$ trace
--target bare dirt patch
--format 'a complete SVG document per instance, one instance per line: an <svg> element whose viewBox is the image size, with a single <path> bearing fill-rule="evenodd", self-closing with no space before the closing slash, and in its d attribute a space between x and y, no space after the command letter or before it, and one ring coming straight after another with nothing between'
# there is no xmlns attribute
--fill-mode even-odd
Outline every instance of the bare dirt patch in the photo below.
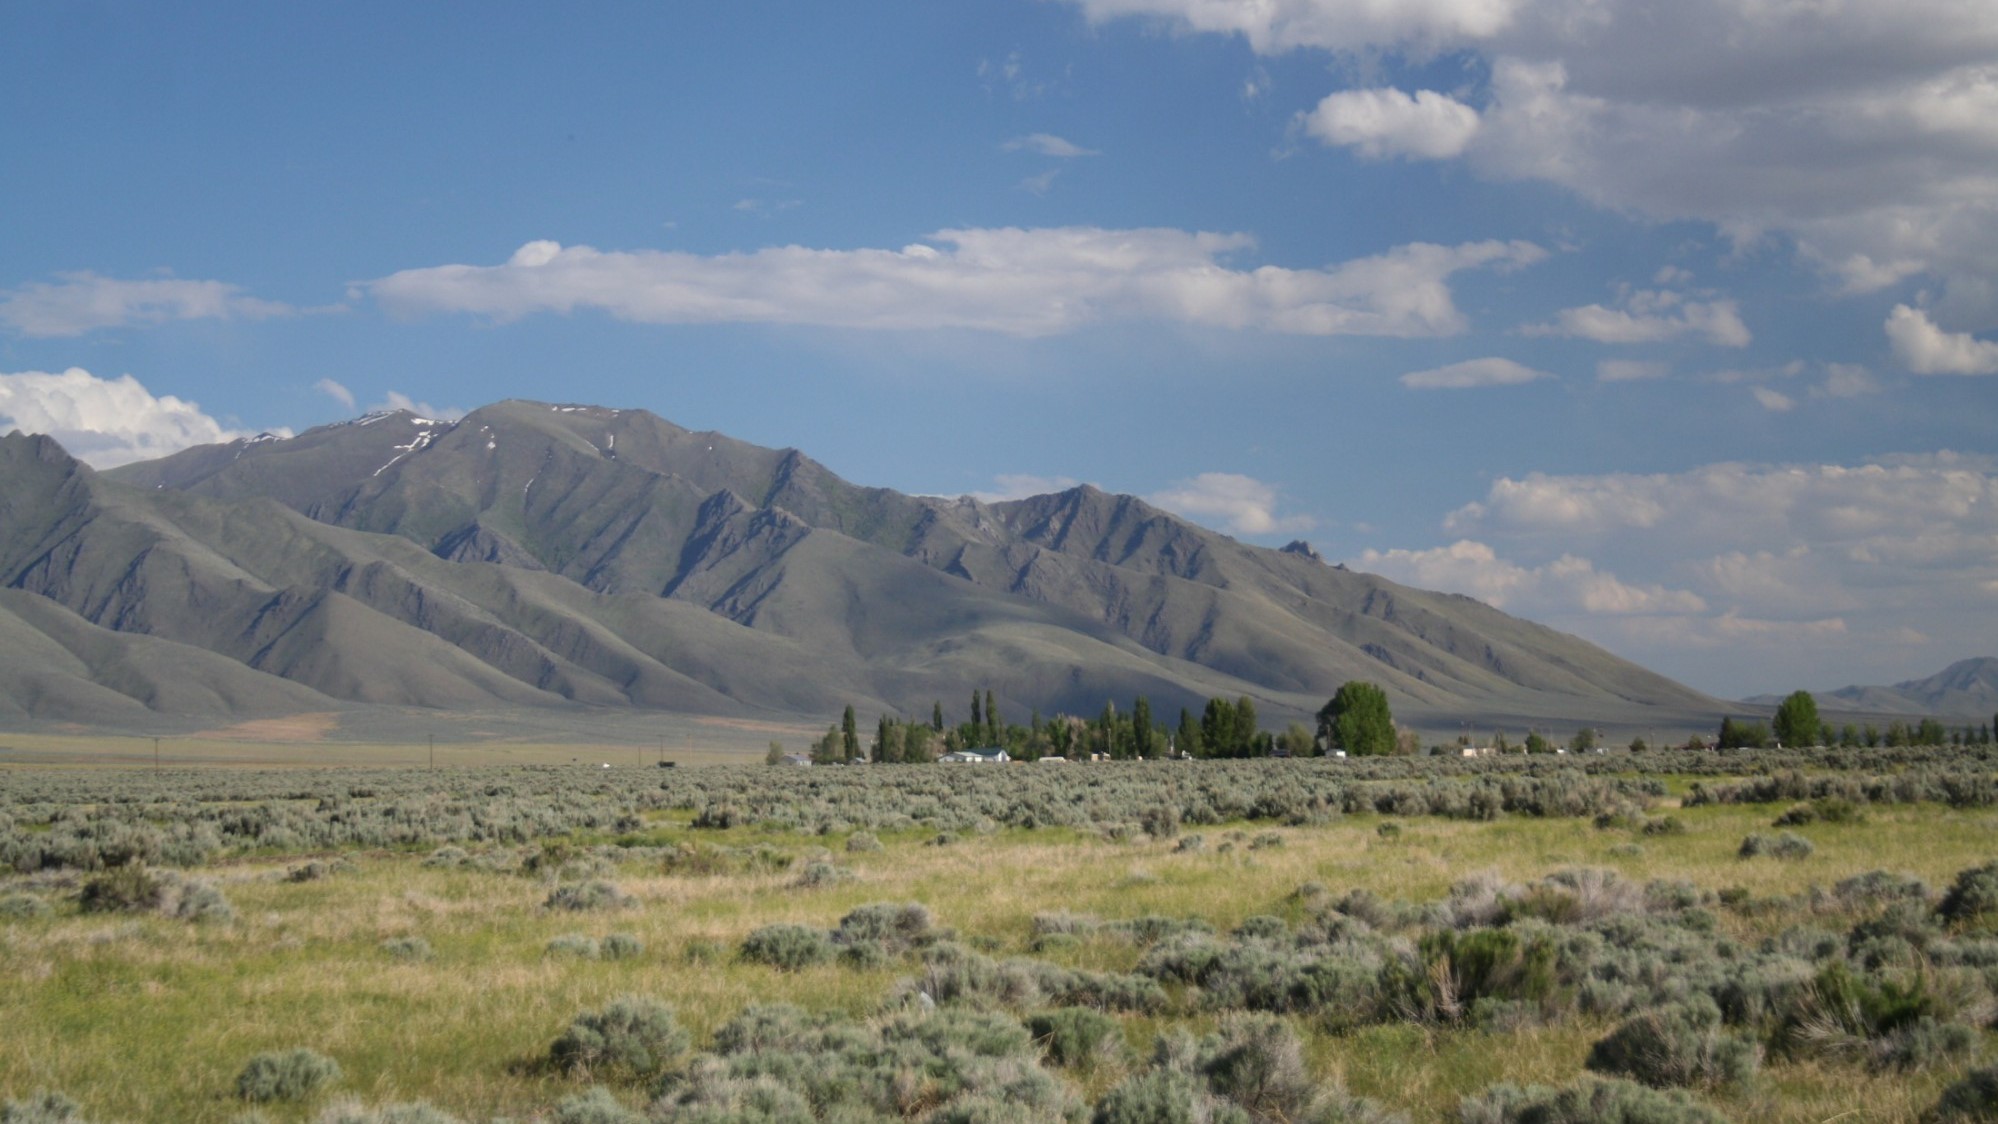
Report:
<svg viewBox="0 0 1998 1124"><path fill-rule="evenodd" d="M335 713L306 713L279 718L251 720L197 733L192 737L234 740L274 742L321 742L338 728L339 718Z"/></svg>
<svg viewBox="0 0 1998 1124"><path fill-rule="evenodd" d="M693 722L699 725L758 733L795 735L812 731L814 727L799 723L785 723L761 720L703 716L691 718Z"/></svg>

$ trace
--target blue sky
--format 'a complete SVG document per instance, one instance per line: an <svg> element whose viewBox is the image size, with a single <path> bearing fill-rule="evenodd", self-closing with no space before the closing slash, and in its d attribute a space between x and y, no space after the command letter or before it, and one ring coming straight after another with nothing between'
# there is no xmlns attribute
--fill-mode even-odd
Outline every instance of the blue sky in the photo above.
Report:
<svg viewBox="0 0 1998 1124"><path fill-rule="evenodd" d="M647 408L681 424L805 451L852 480L915 492L1011 496L1082 481L1131 492L1254 543L1309 538L1329 559L1490 600L1725 696L1908 678L1992 649L1998 586L1998 8L1943 0L1819 4L1693 0L1663 8L1630 0L972 0L831 4L450 5L16 4L0 9L0 112L10 161L0 200L0 423L53 434L99 466L261 430L296 431L390 404L443 415L513 396Z"/></svg>

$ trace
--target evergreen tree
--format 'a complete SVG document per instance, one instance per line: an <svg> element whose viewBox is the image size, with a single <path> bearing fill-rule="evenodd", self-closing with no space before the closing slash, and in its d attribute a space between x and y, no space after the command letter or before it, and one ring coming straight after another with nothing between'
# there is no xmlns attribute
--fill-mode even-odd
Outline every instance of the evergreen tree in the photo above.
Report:
<svg viewBox="0 0 1998 1124"><path fill-rule="evenodd" d="M931 722L933 731L940 734L945 730L944 718L940 701L934 701Z"/></svg>
<svg viewBox="0 0 1998 1124"><path fill-rule="evenodd" d="M1354 680L1345 682L1318 713L1320 735L1325 738L1328 748L1342 749L1352 756L1389 755L1396 750L1396 734L1387 698L1382 688L1370 682Z"/></svg>
<svg viewBox="0 0 1998 1124"><path fill-rule="evenodd" d="M998 712L992 691L988 688L985 692L985 714L988 745L1003 745L1003 733L1004 727Z"/></svg>
<svg viewBox="0 0 1998 1124"><path fill-rule="evenodd" d="M896 763L900 761L899 735L885 712L878 717L875 738L872 749L873 759L878 763Z"/></svg>
<svg viewBox="0 0 1998 1124"><path fill-rule="evenodd" d="M1133 742L1134 755L1141 758L1149 758L1153 756L1153 733L1151 711L1148 699L1140 694L1134 700L1132 716Z"/></svg>
<svg viewBox="0 0 1998 1124"><path fill-rule="evenodd" d="M1215 758L1236 757L1234 742L1236 727L1233 705L1218 697L1208 700L1200 725L1201 741L1206 757Z"/></svg>
<svg viewBox="0 0 1998 1124"><path fill-rule="evenodd" d="M1235 717L1236 731L1234 743L1237 749L1237 756L1250 756L1255 755L1258 745L1259 724L1254 703L1247 695L1239 697L1235 707Z"/></svg>
<svg viewBox="0 0 1998 1124"><path fill-rule="evenodd" d="M849 703L845 708L841 724L841 737L844 760L850 763L859 759L861 750L857 733L856 718L853 706Z"/></svg>
<svg viewBox="0 0 1998 1124"><path fill-rule="evenodd" d="M982 736L984 725L984 721L981 697L978 689L973 689L971 694L970 711L970 725L975 728L976 732L975 736Z"/></svg>
<svg viewBox="0 0 1998 1124"><path fill-rule="evenodd" d="M1774 735L1781 744L1787 747L1799 747L1816 744L1821 724L1814 698L1808 691L1798 690L1786 697L1778 707L1772 722Z"/></svg>

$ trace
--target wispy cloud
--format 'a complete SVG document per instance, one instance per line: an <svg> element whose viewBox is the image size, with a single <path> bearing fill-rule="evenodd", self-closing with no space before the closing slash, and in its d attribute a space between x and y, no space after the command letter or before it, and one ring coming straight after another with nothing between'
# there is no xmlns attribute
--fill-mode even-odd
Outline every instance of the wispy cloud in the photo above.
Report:
<svg viewBox="0 0 1998 1124"><path fill-rule="evenodd" d="M1164 320L1205 327L1299 335L1438 336L1463 331L1467 322L1454 304L1447 281L1464 269L1513 269L1541 261L1546 252L1532 243L1488 241L1451 246L1416 243L1322 269L1237 268L1227 261L1254 248L1248 235L1173 230L1071 227L945 230L901 249L830 250L788 246L714 256L664 251L605 251L544 241L527 243L499 266L447 265L402 271L365 286L379 304L400 315L468 313L505 321L534 314L596 309L628 321L653 323L762 322L883 330L973 329L1031 337L1066 333L1092 324L1128 320Z"/></svg>
<svg viewBox="0 0 1998 1124"><path fill-rule="evenodd" d="M990 504L1067 491L1079 485L1081 481L1071 477L1028 474L999 474L994 477L994 489L970 492L970 497Z"/></svg>
<svg viewBox="0 0 1998 1124"><path fill-rule="evenodd" d="M1405 386L1416 389L1459 389L1516 385L1556 377L1549 372L1528 367L1506 358L1490 357L1464 361L1436 368L1402 374L1398 380Z"/></svg>
<svg viewBox="0 0 1998 1124"><path fill-rule="evenodd" d="M330 378L323 378L313 383L313 389L327 395L350 410L356 406L356 399L351 390L339 382Z"/></svg>
<svg viewBox="0 0 1998 1124"><path fill-rule="evenodd" d="M69 337L101 329L199 319L262 319L290 315L297 310L286 304L245 296L237 286L218 281L169 278L130 280L103 277L89 271L60 274L56 282L36 282L0 292L0 324L29 337Z"/></svg>
<svg viewBox="0 0 1998 1124"><path fill-rule="evenodd" d="M1661 290L1636 290L1625 293L1617 308L1594 304L1561 310L1552 322L1521 327L1524 335L1580 338L1611 344L1653 343L1695 336L1718 346L1743 347L1752 342L1752 335L1740 316L1737 302L1730 300L1692 300L1677 292Z"/></svg>
<svg viewBox="0 0 1998 1124"><path fill-rule="evenodd" d="M1025 151L1049 157L1065 159L1101 155L1098 151L1082 147L1062 137L1046 133L1036 133L1008 140L1002 147L1008 151Z"/></svg>

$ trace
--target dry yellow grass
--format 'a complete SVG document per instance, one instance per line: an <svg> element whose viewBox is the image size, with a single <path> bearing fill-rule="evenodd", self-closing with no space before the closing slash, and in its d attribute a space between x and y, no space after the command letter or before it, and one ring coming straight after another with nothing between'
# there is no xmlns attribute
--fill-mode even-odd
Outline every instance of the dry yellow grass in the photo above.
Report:
<svg viewBox="0 0 1998 1124"><path fill-rule="evenodd" d="M1680 878L1710 890L1740 886L1759 896L1787 894L1880 867L1912 873L1935 885L1992 856L1993 815L1928 807L1869 809L1867 824L1806 827L1818 851L1802 863L1735 858L1741 836L1768 827L1769 809L1731 807L1684 810L1687 835L1642 839L1642 853L1617 853L1632 836L1566 820L1402 821L1398 838L1381 838L1374 816L1350 817L1322 827L1274 829L1282 844L1250 850L1246 833L1207 829L1205 850L1179 853L1169 841L1118 843L1060 833L1002 832L938 847L902 838L881 851L835 855L856 877L825 889L800 889L791 873L680 876L632 862L611 877L638 902L632 909L574 914L543 909L549 885L518 874L427 867L413 854L356 854L356 870L303 884L283 881L284 863L239 862L214 871L239 916L226 926L83 916L0 923L0 1095L57 1087L82 1100L95 1120L227 1121L242 1108L227 1095L244 1060L261 1050L308 1046L337 1058L347 1075L340 1088L372 1102L423 1097L472 1120L541 1112L576 1086L534 1065L571 1016L627 992L666 999L699 1039L751 1001L777 999L861 1016L876 1009L899 971L825 966L789 974L735 961L729 952L752 928L783 920L828 928L857 904L919 900L959 934L990 939L1002 956L1024 953L1035 913L1063 910L1113 917L1201 915L1223 930L1254 914L1295 912L1291 894L1305 882L1424 901L1477 872L1523 883L1569 865L1612 866L1632 879ZM1581 1021L1505 1034L1393 1024L1333 1037L1305 1022L1314 1070L1426 1121L1447 1119L1460 1097L1496 1080L1558 1082L1572 1078L1604 1026ZM1778 1061L1751 1088L1716 1101L1739 1119L1797 1124L1825 1120L1913 1121L1953 1072L1879 1076L1854 1068ZM635 961L592 961L548 955L549 940L567 933L630 933L646 945ZM1138 954L1129 944L1093 940L1061 954L1067 964L1128 971ZM1211 1026L1209 1017L1127 1019L1134 1048L1167 1025ZM402 936L422 937L435 952L428 961L398 962L379 945ZM1086 1091L1099 1094L1123 1070L1111 1064L1083 1077ZM266 1113L279 1123L310 1118L310 1106L277 1106ZM1758 923L1723 914L1723 924L1753 940ZM841 840L784 839L793 854Z"/></svg>

